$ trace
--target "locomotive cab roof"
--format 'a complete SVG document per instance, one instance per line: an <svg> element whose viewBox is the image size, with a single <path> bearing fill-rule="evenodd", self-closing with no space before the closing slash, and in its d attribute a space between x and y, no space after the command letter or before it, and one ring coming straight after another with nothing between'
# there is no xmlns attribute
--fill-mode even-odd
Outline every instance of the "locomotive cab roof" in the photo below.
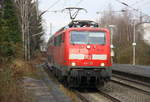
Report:
<svg viewBox="0 0 150 102"><path fill-rule="evenodd" d="M95 22L90 20L73 20L73 21L69 23L69 24L64 27L61 28L58 32L59 32L65 29L74 27L74 28L78 27L76 28L85 27L98 27L98 23Z"/></svg>
<svg viewBox="0 0 150 102"><path fill-rule="evenodd" d="M74 27L98 27L98 23L95 22L90 20L75 20L71 22L68 24L68 26L69 28Z"/></svg>

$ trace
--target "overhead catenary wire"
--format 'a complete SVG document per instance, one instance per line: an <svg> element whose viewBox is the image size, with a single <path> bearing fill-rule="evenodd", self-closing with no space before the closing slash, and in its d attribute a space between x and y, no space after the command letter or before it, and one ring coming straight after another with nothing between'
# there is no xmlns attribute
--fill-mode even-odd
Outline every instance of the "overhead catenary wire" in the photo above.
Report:
<svg viewBox="0 0 150 102"><path fill-rule="evenodd" d="M128 7L134 9L134 8L130 6L126 3L119 0L114 0L120 3L120 4L124 4L123 5Z"/></svg>
<svg viewBox="0 0 150 102"><path fill-rule="evenodd" d="M136 2L129 4L132 6L139 4L141 1L142 0L139 0L135 1ZM143 0L143 1L144 1L145 0Z"/></svg>
<svg viewBox="0 0 150 102"><path fill-rule="evenodd" d="M141 11L138 10L140 9L136 9L130 5L129 5L126 3L119 0L114 0L124 5L125 6L126 6L132 9L133 10L138 11L136 12L142 12L144 14L143 12ZM146 15L148 16L150 15L145 14Z"/></svg>
<svg viewBox="0 0 150 102"><path fill-rule="evenodd" d="M135 8L131 6L126 3L119 0L114 0L130 8L135 11L140 13L145 16L150 17L148 14L142 13L144 12L138 9L135 9Z"/></svg>
<svg viewBox="0 0 150 102"><path fill-rule="evenodd" d="M53 3L53 4L48 7L48 9L47 9L40 14L39 16L40 16L49 11L49 9L50 9L60 2L62 0L57 0L57 1Z"/></svg>
<svg viewBox="0 0 150 102"><path fill-rule="evenodd" d="M62 0L58 0L55 2L50 6L49 7L47 10L51 9L53 7L61 1Z"/></svg>
<svg viewBox="0 0 150 102"><path fill-rule="evenodd" d="M50 9L60 2L62 0L57 0L57 1L53 3L50 7L41 13L42 14L44 14L46 12L55 12L53 13L61 12L61 10L48 11L50 10L48 9ZM84 0L79 0L81 1L77 2L75 6L77 6L81 4ZM64 7L65 6L67 2L65 0L63 6Z"/></svg>
<svg viewBox="0 0 150 102"><path fill-rule="evenodd" d="M143 3L144 2L146 1L144 0L140 1L142 0L137 0L137 1L131 4L131 6L139 5Z"/></svg>
<svg viewBox="0 0 150 102"><path fill-rule="evenodd" d="M77 3L75 6L78 6L85 0L81 0L78 2Z"/></svg>

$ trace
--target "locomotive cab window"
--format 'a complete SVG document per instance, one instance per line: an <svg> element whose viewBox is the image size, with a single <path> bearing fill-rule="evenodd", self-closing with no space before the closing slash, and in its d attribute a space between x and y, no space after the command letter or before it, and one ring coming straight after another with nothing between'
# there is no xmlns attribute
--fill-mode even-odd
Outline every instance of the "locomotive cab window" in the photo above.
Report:
<svg viewBox="0 0 150 102"><path fill-rule="evenodd" d="M90 32L86 31L72 31L71 34L71 39L70 37L71 41L71 44L101 44L102 45L106 43L106 36L105 32L96 32L90 31L92 32L88 31Z"/></svg>
<svg viewBox="0 0 150 102"><path fill-rule="evenodd" d="M54 45L56 46L60 46L62 42L63 44L64 41L63 34L62 34L58 35L58 36L54 38Z"/></svg>
<svg viewBox="0 0 150 102"><path fill-rule="evenodd" d="M65 37L65 33L62 33L61 36L62 36L61 41L61 43L64 43Z"/></svg>

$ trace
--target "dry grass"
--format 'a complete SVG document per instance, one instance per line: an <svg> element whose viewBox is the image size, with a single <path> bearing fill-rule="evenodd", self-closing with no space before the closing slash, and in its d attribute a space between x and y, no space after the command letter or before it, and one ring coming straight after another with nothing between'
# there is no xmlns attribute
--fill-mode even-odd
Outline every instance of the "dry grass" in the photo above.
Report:
<svg viewBox="0 0 150 102"><path fill-rule="evenodd" d="M33 62L27 62L23 60L19 59L17 59L13 61L11 65L11 69L13 70L13 77L18 78L22 78L24 76L31 76L35 74L36 72L36 70L32 63Z"/></svg>
<svg viewBox="0 0 150 102"><path fill-rule="evenodd" d="M22 83L21 79L26 76L31 77L35 77L33 78L37 77L36 72L35 64L41 63L41 57L42 59L41 55L37 56L36 56L35 60L33 60L29 62L27 62L20 58L17 58L11 61L11 64L10 62L0 63L0 102L32 102L33 100L27 91L28 90L26 90L22 87Z"/></svg>
<svg viewBox="0 0 150 102"><path fill-rule="evenodd" d="M121 46L121 47L114 49L116 53L116 57L115 55L117 61L114 63L127 64L132 64L133 60L133 46L131 46L131 44L129 45ZM150 55L150 47L147 45L142 41L138 42L137 41L136 50L136 54L135 52L136 56L136 64L139 65L150 65L150 59L149 61Z"/></svg>
<svg viewBox="0 0 150 102"><path fill-rule="evenodd" d="M14 72L16 72L11 68L13 68L12 66L8 64L9 65L5 65L5 67L1 68L0 75L0 102L28 102L29 100L29 98L27 98L27 94L23 88L22 89L21 84L19 80L18 79L22 77L18 76L20 77L16 77ZM21 76L21 73L20 74Z"/></svg>
<svg viewBox="0 0 150 102"><path fill-rule="evenodd" d="M75 93L72 91L66 88L62 85L59 86L62 91L68 96L70 97L73 102L79 102L79 100Z"/></svg>

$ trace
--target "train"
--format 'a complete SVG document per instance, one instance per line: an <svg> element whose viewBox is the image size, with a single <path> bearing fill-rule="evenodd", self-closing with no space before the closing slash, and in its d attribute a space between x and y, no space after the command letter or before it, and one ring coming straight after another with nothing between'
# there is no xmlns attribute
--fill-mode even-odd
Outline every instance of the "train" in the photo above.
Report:
<svg viewBox="0 0 150 102"><path fill-rule="evenodd" d="M47 60L49 68L51 69L54 74L58 79L59 80L69 87L73 88L82 87L87 87L85 88L103 86L105 83L109 81L112 75L112 71L111 66L112 66L111 59L110 37L110 33L108 29L104 28L100 28L96 22L88 20L75 20L71 22L66 26L57 31L49 40L47 46Z"/></svg>

